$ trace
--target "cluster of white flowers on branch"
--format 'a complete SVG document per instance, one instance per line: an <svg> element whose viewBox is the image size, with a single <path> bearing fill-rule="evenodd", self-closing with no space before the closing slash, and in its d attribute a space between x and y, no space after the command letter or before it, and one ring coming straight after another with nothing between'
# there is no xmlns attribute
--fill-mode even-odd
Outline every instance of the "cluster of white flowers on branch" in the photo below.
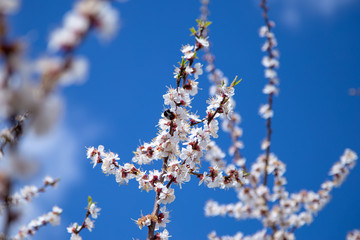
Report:
<svg viewBox="0 0 360 240"><path fill-rule="evenodd" d="M54 226L59 225L60 223L60 216L63 210L60 208L56 206L54 206L51 212L49 212L31 221L27 226L23 226L21 227L19 232L11 239L14 240L22 240L29 239L30 236L34 236L36 232L39 228L48 224L49 223Z"/></svg>
<svg viewBox="0 0 360 240"><path fill-rule="evenodd" d="M67 229L68 233L72 233L71 234L70 240L80 240L83 238L78 234L85 228L86 228L91 232L95 225L94 224L94 219L97 219L99 213L101 209L97 207L96 203L94 202L93 201L91 197L89 195L88 199L87 212L86 210L85 218L82 224L80 225L76 222L70 225Z"/></svg>
<svg viewBox="0 0 360 240"><path fill-rule="evenodd" d="M278 80L276 70L273 70L279 66L278 56L277 43L275 36L271 31L275 24L268 19L268 7L266 1L262 0L261 5L266 25L260 28L260 36L266 38L266 42L261 49L269 54L263 57L262 64L265 68L265 77L269 79L269 83L264 88L263 93L268 95L268 103L260 107L260 115L266 119L267 134L266 138L261 145L261 149L266 151L251 165L248 179L249 183L240 188L235 187L240 202L233 204L221 204L212 200L208 201L205 207L205 216L229 216L239 220L242 219L257 219L261 221L263 225L262 230L250 236L245 236L240 232L233 236L218 237L215 231L208 235L208 238L212 240L239 240L262 239L290 240L295 238L294 231L306 224L310 224L313 220L313 217L330 201L330 193L333 187L339 187L354 166L358 158L355 152L347 148L338 163L337 161L330 170L331 180L325 181L317 192L303 190L298 193L290 194L285 188L287 181L284 175L286 171L286 165L270 152L271 126L271 120L273 116L272 102L274 94L278 93ZM215 70L214 57L208 48L207 58L209 74L209 79L213 84L212 89L216 89L217 79L223 77L221 70ZM202 13L202 19L207 20L209 0L203 0L201 9ZM267 182L269 175L273 175L273 184L271 185ZM235 161L238 165L245 167L245 160L239 162ZM225 119L224 126L232 126ZM215 166L221 161L211 161ZM349 234L356 237L356 232ZM238 140L232 136L233 142ZM237 145L243 147L242 143ZM272 191L269 189L272 185ZM223 160L221 164L223 167Z"/></svg>
<svg viewBox="0 0 360 240"><path fill-rule="evenodd" d="M3 219L5 223L4 230L0 235L0 239L9 239L7 235L10 227L11 223L17 219L19 213L12 210L12 207L25 204L31 202L33 198L37 196L41 192L45 192L47 187L51 186L55 187L60 179L54 179L48 176L44 178L42 187L37 187L33 185L26 186L22 188L19 192L10 195L10 178L4 174L0 174L0 215L4 215L5 213L6 219ZM50 223L54 226L59 224L62 211L60 208L55 206L52 211L40 217L33 220L26 226L22 226L19 231L17 235L12 238L10 238L15 240L26 239L30 236L33 236L40 227L44 226L48 223Z"/></svg>
<svg viewBox="0 0 360 240"><path fill-rule="evenodd" d="M218 126L217 118L222 115L230 117L232 110L231 98L234 94L234 87L240 82L236 78L229 86L222 82L215 95L207 101L206 117L202 119L188 111L192 101L191 96L195 96L198 91L198 78L203 72L201 63L194 63L199 50L210 45L203 33L211 23L197 20L198 29L191 28L192 35L195 37L196 45L184 45L181 50L183 54L179 67L175 68L174 77L176 81L176 88L168 88L167 93L163 96L165 105L170 107L163 113L158 125L160 129L159 133L152 142L143 144L135 150L132 162L140 165L149 164L156 160L163 160L161 171L155 170L147 172L129 162L122 165L116 161L120 159L117 154L105 151L103 146L87 148L87 156L95 166L100 162L102 171L106 174L115 175L116 182L123 184L134 178L139 184L139 189L148 191L155 190L155 199L153 212L136 220L139 227L149 226L147 239L168 239L168 233L166 229L161 233L154 234L159 227L165 227L168 221L168 213L164 207L160 209L160 205L173 202L175 198L174 191L171 187L173 183L180 186L191 179L191 175L197 176L200 180L199 184L203 183L210 188L240 187L247 181L243 170L238 170L234 168L228 169L225 173L216 167L211 167L209 172L199 173L201 160L211 142L211 138L217 138ZM181 143L186 146L180 148Z"/></svg>
<svg viewBox="0 0 360 240"><path fill-rule="evenodd" d="M33 185L29 185L25 186L18 192L17 192L10 196L8 198L5 202L8 204L14 205L18 205L23 203L30 202L33 198L38 196L39 193L45 192L47 187L52 186L52 187L56 187L60 179L53 179L52 177L48 176L44 178L43 182L43 186L39 187L37 187Z"/></svg>
<svg viewBox="0 0 360 240"><path fill-rule="evenodd" d="M67 13L65 16L62 27L55 30L51 35L49 43L49 47L55 51L62 50L66 52L71 51L83 41L91 28L94 28L98 30L102 36L107 38L113 36L118 26L118 12L114 10L109 2L100 0L83 0L76 3L73 10Z"/></svg>
<svg viewBox="0 0 360 240"><path fill-rule="evenodd" d="M333 178L321 184L321 188L316 192L303 190L297 193L290 193L286 191L285 186L287 182L284 174L286 170L285 164L279 160L274 155L270 155L268 170L268 174L274 175L274 183L271 192L268 187L261 184L260 180L263 175L265 167L265 155L259 157L257 162L252 165L249 178L251 184L240 189L236 189L240 201L235 204L220 204L212 200L207 202L204 213L208 216L230 216L239 220L252 218L261 220L264 227L263 235L270 239L294 239L294 231L306 224L310 224L319 211L329 202L331 190L335 187L339 187L348 174L349 170L353 168L358 157L353 151L346 149L339 162L334 164L329 173ZM273 229L273 234L269 236L266 230L268 228ZM219 239L214 237L214 232L209 237L209 239ZM238 237L233 239L244 239ZM269 206L268 202L272 203Z"/></svg>
<svg viewBox="0 0 360 240"><path fill-rule="evenodd" d="M267 52L267 56L264 56L262 60L262 64L265 68L265 78L268 78L269 82L264 88L263 91L264 94L268 95L268 103L261 106L259 110L259 114L266 120L267 134L261 145L261 149L265 151L265 170L268 166L269 158L270 154L271 136L272 132L271 125L271 121L274 114L273 109L273 98L274 94L277 94L279 90L276 86L279 82L275 68L279 68L279 62L277 59L279 56L279 51L276 49L277 45L277 41L274 34L271 30L276 24L268 19L268 8L266 0L261 0L260 6L263 10L263 16L265 21L265 25L260 28L259 35L267 40L262 47L262 51ZM264 172L263 184L266 185L267 183L267 171Z"/></svg>

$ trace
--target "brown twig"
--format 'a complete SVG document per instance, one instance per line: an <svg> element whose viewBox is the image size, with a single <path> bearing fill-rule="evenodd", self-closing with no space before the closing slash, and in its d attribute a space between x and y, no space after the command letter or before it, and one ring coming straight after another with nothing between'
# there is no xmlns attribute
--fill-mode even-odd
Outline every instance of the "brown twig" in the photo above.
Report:
<svg viewBox="0 0 360 240"><path fill-rule="evenodd" d="M265 186L267 185L267 181L268 175L267 171L270 152L271 141L272 127L271 128L272 121L271 117L268 117L266 123L266 127L267 131L266 140L269 144L266 148L265 153L265 166L263 184ZM263 12L263 16L264 20L269 32L271 31L272 25L269 19L268 14L269 8L267 5L267 1L265 0L261 0L260 7L262 8ZM267 40L269 43L267 50L268 56L271 58L275 57L274 56L271 49L272 48L271 39L268 35ZM273 98L273 93L270 93L268 97L268 102L270 112L272 110ZM273 79L269 78L269 83L270 85L274 85ZM274 68L274 66L270 66L270 70Z"/></svg>
<svg viewBox="0 0 360 240"><path fill-rule="evenodd" d="M88 210L87 210L84 220L80 228L74 231L75 234L79 234L85 227L86 229L86 220L89 216L90 215L90 211Z"/></svg>
<svg viewBox="0 0 360 240"><path fill-rule="evenodd" d="M268 117L266 121L266 140L268 143L268 145L265 150L265 163L264 174L263 185L267 187L268 172L267 170L269 162L270 150L271 143L272 125L272 117ZM268 14L269 8L267 5L267 0L261 0L260 7L263 11L263 16L264 20L269 32L271 32L272 25L269 19ZM266 50L268 54L269 58L274 58L274 56L272 50L273 45L272 44L271 38L268 34L267 39L267 40L269 44ZM273 99L273 95L275 95L271 92L268 97L268 110L272 112ZM272 228L273 232L270 239L274 239L274 234L275 234L277 230L277 226L275 224ZM268 79L271 86L275 84L273 80L269 77ZM264 195L264 199L266 206L268 202L266 198ZM275 67L272 65L269 67L271 71Z"/></svg>

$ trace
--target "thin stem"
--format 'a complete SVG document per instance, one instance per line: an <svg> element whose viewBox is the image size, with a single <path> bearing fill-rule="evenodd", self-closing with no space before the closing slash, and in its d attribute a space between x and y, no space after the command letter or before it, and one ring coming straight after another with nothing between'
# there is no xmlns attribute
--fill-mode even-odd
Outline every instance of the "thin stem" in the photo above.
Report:
<svg viewBox="0 0 360 240"><path fill-rule="evenodd" d="M88 210L87 210L84 220L81 226L78 230L74 231L75 234L79 234L81 231L82 230L85 228L86 228L86 220L89 216L90 215L90 211Z"/></svg>
<svg viewBox="0 0 360 240"><path fill-rule="evenodd" d="M209 115L203 119L197 122L192 122L191 121L190 126L193 126L203 122L206 120L208 121L207 124L209 125L213 119L214 119L216 114L221 112L222 109L224 104L229 100L229 98L225 96L224 96L221 102L219 107L215 110L215 112Z"/></svg>
<svg viewBox="0 0 360 240"><path fill-rule="evenodd" d="M268 174L267 170L268 166L270 151L271 142L272 126L271 128L272 121L271 117L268 117L266 123L267 133L266 137L266 141L269 143L265 150L265 166L263 184L265 187L267 184ZM268 14L269 8L267 5L267 1L265 0L261 0L260 8L261 7L263 11L263 16L264 20L269 32L271 31L272 26L268 17ZM271 48L272 48L271 39L268 35L267 40L269 43L269 47L268 45L267 52L269 57L272 58L274 57ZM269 111L273 110L272 109L273 99L273 93L270 93L268 97L268 101ZM274 85L273 79L269 78L269 83L270 85ZM271 71L274 67L275 66L270 66Z"/></svg>
<svg viewBox="0 0 360 240"><path fill-rule="evenodd" d="M265 158L265 167L264 174L263 185L266 186L267 184L268 173L267 171L269 159L270 151L270 143L269 145L266 149ZM268 118L266 123L267 133L266 141L271 142L271 136L272 132L271 123L271 118ZM272 95L274 94L269 94L268 102L269 104L269 109L272 109Z"/></svg>
<svg viewBox="0 0 360 240"><path fill-rule="evenodd" d="M271 116L267 118L266 123L266 140L268 144L268 145L265 150L265 164L264 173L263 186L267 186L268 173L267 169L269 164L270 148L271 144L272 126L272 118ZM269 8L267 5L267 0L261 0L260 7L263 11L263 16L264 20L269 32L271 32L272 25L270 22L268 15ZM268 46L266 50L268 54L269 58L274 58L273 52L272 51L272 47L273 47L270 35L268 34L267 36ZM268 97L268 110L272 112L273 100L273 95L275 95L271 92ZM273 232L270 239L274 239L274 234L275 234L277 230L277 226L273 224L272 228ZM268 79L269 81L269 85L273 86L275 84L272 78L270 77ZM268 201L264 195L264 200L266 205L268 205ZM268 69L273 70L274 66L272 64ZM268 216L269 212L267 212Z"/></svg>

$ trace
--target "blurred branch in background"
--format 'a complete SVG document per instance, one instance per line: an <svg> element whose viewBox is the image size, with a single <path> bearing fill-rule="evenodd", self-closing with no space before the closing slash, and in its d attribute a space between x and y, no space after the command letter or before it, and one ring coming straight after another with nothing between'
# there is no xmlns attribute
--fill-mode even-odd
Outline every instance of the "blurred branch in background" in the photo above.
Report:
<svg viewBox="0 0 360 240"><path fill-rule="evenodd" d="M100 37L107 39L112 38L119 26L119 18L117 12L108 1L98 0L80 0L75 3L73 9L66 13L61 26L53 31L50 36L47 55L31 61L27 60L23 57L25 50L25 44L19 40L14 40L9 37L10 28L7 23L7 15L15 13L20 6L20 0L0 0L0 55L2 59L2 66L0 70L0 108L1 130L0 135L1 139L0 152L1 162L0 177L1 194L0 199L1 203L1 214L4 219L4 224L1 235L1 239L8 239L11 232L11 227L21 214L21 209L15 209L15 205L26 203L39 193L45 191L45 187L49 185L55 186L58 180L49 183L49 177L44 180L44 187L25 186L19 194L13 194L14 190L18 187L16 183L25 177L30 178L33 172L30 166L34 164L21 154L18 146L24 134L33 131L39 135L47 133L58 120L62 106L62 100L55 90L59 87L83 82L86 77L89 62L83 57L79 57L74 54L89 34L94 30L98 32ZM63 211L56 206L52 212L30 222L28 226L23 226L14 239L25 239L34 234L37 229L50 221L54 226L60 222L59 217ZM52 219L56 216L57 220Z"/></svg>

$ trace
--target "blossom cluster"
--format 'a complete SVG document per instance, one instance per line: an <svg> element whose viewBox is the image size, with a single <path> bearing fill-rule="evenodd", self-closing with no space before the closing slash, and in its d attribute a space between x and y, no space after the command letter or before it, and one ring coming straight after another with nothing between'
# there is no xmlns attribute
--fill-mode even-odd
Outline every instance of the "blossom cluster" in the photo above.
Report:
<svg viewBox="0 0 360 240"><path fill-rule="evenodd" d="M233 112L232 115L227 118L225 117L221 117L222 124L221 125L223 131L229 133L233 144L229 148L228 153L234 157L233 161L237 166L244 167L245 165L245 160L240 152L241 149L244 148L244 144L240 139L243 133L243 129L239 126L241 122L241 116L237 112ZM215 67L214 62L214 57L210 51L208 50L205 56L205 60L206 60L208 64L206 69L209 73L208 77L212 84L210 90L210 94L213 95L218 91L222 82L228 83L228 78L224 76L223 72ZM220 152L221 148L217 147L215 142L213 143L214 147L208 153L208 158L207 158L210 162L213 161L212 165L220 167L224 163L214 163L219 161L219 159L225 157L224 153ZM229 100L234 109L236 105L236 102L232 96Z"/></svg>
<svg viewBox="0 0 360 240"><path fill-rule="evenodd" d="M266 21L267 24L261 27L259 33L260 37L262 37L266 39L262 47L262 51L266 52L269 54L263 57L262 64L265 68L265 73L264 71L265 78L269 79L269 83L264 87L263 92L265 94L271 96L279 92L278 88L275 86L279 84L279 80L275 69L279 67L279 60L278 62L279 52L277 48L276 50L277 45L277 41L274 34L271 30L275 25L275 23L271 21ZM265 119L273 118L273 111L271 103L269 103L262 105L259 110L259 114Z"/></svg>
<svg viewBox="0 0 360 240"><path fill-rule="evenodd" d="M353 151L346 149L339 162L335 163L331 169L330 174L333 179L325 181L317 192L303 190L297 193L290 193L286 191L285 186L287 182L284 176L286 169L285 164L272 155L269 160L268 173L274 175L274 183L271 192L268 187L260 184L260 177L263 175L265 168L264 156L260 156L256 162L252 165L249 178L250 184L240 189L236 189L240 201L235 204L219 204L212 200L208 202L205 207L205 214L208 216L223 216L227 215L239 219L245 219L252 218L261 220L264 226L264 229L269 228L276 229L275 233L279 233L279 238L274 239L283 239L285 233L292 235L294 230L312 222L315 215L327 204L330 199L330 193L333 187L339 187L342 182L354 166L358 157ZM271 202L271 207L267 204Z"/></svg>
<svg viewBox="0 0 360 240"><path fill-rule="evenodd" d="M158 215L149 215L143 216L136 221L136 223L139 227L140 229L145 226L150 226L152 221L156 222L155 229L155 230L159 230L160 227L165 228L167 223L169 223L170 222L169 217L169 211L167 211L165 206L164 206L162 207L161 207Z"/></svg>
<svg viewBox="0 0 360 240"><path fill-rule="evenodd" d="M29 239L30 236L34 236L36 232L39 228L48 224L49 223L54 226L59 225L60 223L60 216L63 210L60 208L56 206L54 206L51 212L49 212L31 221L30 222L27 226L23 226L21 227L19 232L11 239L14 240L22 240Z"/></svg>
<svg viewBox="0 0 360 240"><path fill-rule="evenodd" d="M94 224L94 219L97 219L99 213L101 209L97 207L96 203L92 201L94 200L89 196L88 200L88 204L86 213L85 218L82 224L80 226L77 222L70 224L70 225L67 229L68 233L72 234L71 235L70 240L80 240L83 238L78 234L85 228L86 228L91 232L95 225Z"/></svg>
<svg viewBox="0 0 360 240"><path fill-rule="evenodd" d="M210 23L198 20L198 30L192 27L191 31L195 38L195 45L186 45L181 48L182 60L175 69L174 74L176 81L176 88L169 87L167 93L163 95L164 103L167 107L158 123L159 133L151 142L142 144L134 153L132 162L140 166L136 167L131 163L126 163L122 165L118 163L119 158L117 154L105 151L103 145L97 148L91 147L87 149L87 156L95 166L100 162L102 171L106 174L115 175L116 182L123 184L134 178L138 183L139 189L148 191L154 190L156 195L153 213L142 217L137 222L139 228L149 226L149 232L148 239L152 239L157 236L161 239L168 239L152 232L160 227L166 227L167 220L162 219L160 215L169 216L164 208L160 208L160 204L168 204L175 200L174 189L170 187L172 183L180 186L190 180L192 174L200 178L200 184L204 184L210 188L222 188L242 185L246 180L244 171L230 168L224 173L216 167L211 167L209 172L199 173L201 161L209 147L213 146L211 138L218 138L219 124L217 118L223 115L230 119L233 107L230 100L234 94L234 88L240 81L235 80L229 85L224 82L220 85L216 94L207 101L206 115L202 120L197 115L190 113L192 99L198 92L198 79L203 72L201 63L194 63L199 50L209 46L208 38L203 35L204 31ZM143 171L141 166L149 164L157 160L163 160L162 171L157 170ZM167 232L162 235L167 236Z"/></svg>
<svg viewBox="0 0 360 240"><path fill-rule="evenodd" d="M109 2L100 0L81 0L76 3L73 10L67 13L64 18L62 27L52 32L49 43L49 48L56 51L60 50L65 51L71 51L79 45L91 27L95 27L103 37L112 37L118 27L118 14L116 10L114 10Z"/></svg>
<svg viewBox="0 0 360 240"><path fill-rule="evenodd" d="M22 203L25 202L30 202L33 198L38 196L39 193L44 192L46 188L50 186L55 187L56 187L60 179L53 179L52 177L48 176L44 178L42 187L38 187L33 185L28 185L23 187L20 191L15 193L11 196L8 199L8 203L13 205L17 205Z"/></svg>
<svg viewBox="0 0 360 240"><path fill-rule="evenodd" d="M100 35L105 38L109 38L113 36L118 28L119 20L118 12L114 9L108 1L98 0L80 0L75 5L73 9L66 14L63 20L63 26L53 31L50 36L49 45L50 50L63 52L68 55L74 51L84 39L91 29L95 29L99 31ZM68 85L74 83L80 83L85 79L88 67L88 63L86 59L82 57L73 58L73 57L63 59L59 57L46 57L39 60L36 65L36 69L44 76L52 78L59 78L59 83L63 85Z"/></svg>

